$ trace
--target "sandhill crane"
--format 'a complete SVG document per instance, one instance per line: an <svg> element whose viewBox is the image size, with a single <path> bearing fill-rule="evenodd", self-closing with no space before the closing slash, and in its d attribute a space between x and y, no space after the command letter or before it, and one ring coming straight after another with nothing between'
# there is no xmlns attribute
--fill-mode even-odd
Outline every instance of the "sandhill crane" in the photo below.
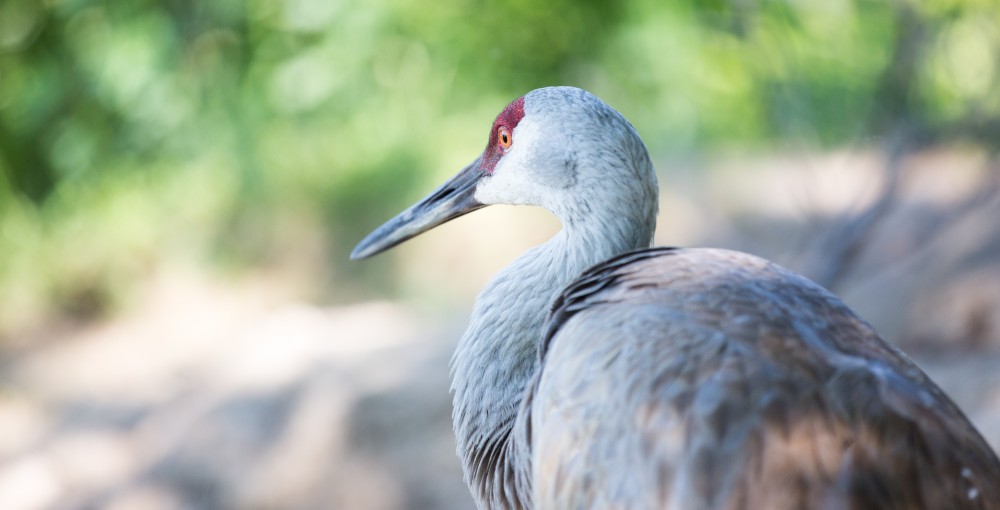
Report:
<svg viewBox="0 0 1000 510"><path fill-rule="evenodd" d="M650 248L657 209L657 182L647 150L632 126L616 111L583 89L552 87L532 91L508 105L494 121L485 152L443 186L370 234L352 252L354 260L374 255L449 220L489 204L527 204L545 207L564 225L551 240L525 253L499 273L480 294L452 360L454 429L467 483L479 508L541 509L1000 509L1000 461L963 413L907 356L884 340L835 296L803 277L752 255L717 249Z"/></svg>

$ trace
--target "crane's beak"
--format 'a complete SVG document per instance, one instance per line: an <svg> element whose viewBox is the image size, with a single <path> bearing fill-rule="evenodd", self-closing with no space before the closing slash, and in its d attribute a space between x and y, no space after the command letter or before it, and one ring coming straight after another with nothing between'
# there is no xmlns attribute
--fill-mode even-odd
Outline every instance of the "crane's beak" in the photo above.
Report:
<svg viewBox="0 0 1000 510"><path fill-rule="evenodd" d="M477 158L434 192L373 231L355 247L350 256L352 260L359 260L378 254L439 225L485 206L474 198L476 184L484 174L481 168L481 158Z"/></svg>

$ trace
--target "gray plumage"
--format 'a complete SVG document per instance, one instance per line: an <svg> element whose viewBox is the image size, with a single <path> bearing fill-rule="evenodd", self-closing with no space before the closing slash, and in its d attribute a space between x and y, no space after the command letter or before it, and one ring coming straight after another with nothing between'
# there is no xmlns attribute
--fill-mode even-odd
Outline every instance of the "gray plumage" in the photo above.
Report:
<svg viewBox="0 0 1000 510"><path fill-rule="evenodd" d="M802 277L759 258L725 250L648 248L655 227L657 184L645 146L623 116L587 92L566 86L533 91L503 110L493 130L511 129L510 147L492 146L450 182L364 239L352 254L356 259L372 255L466 212L494 203L541 205L554 213L565 227L549 242L530 250L498 274L479 296L452 362L455 435L468 484L479 508L544 509L628 508L711 509L1000 509L1000 461L962 413L920 369L831 294Z"/></svg>

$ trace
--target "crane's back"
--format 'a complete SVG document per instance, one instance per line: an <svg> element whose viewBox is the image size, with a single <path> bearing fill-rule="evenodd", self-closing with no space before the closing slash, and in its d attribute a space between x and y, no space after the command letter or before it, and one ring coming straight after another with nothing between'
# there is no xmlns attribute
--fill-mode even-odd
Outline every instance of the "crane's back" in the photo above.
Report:
<svg viewBox="0 0 1000 510"><path fill-rule="evenodd" d="M880 337L833 295L804 278L764 260L746 254L721 250L658 249L627 253L589 270L556 301L541 348L542 367L528 391L534 499L536 508L822 509L1000 509L1000 461L964 415L912 361Z"/></svg>

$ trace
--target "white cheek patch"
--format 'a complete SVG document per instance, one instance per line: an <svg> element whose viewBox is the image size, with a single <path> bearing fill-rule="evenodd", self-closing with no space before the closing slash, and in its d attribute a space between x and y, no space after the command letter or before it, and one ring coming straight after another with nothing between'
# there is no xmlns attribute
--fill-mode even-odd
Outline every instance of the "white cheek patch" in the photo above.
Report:
<svg viewBox="0 0 1000 510"><path fill-rule="evenodd" d="M538 187L521 176L515 165L505 164L505 161L501 161L493 175L480 182L475 194L476 200L484 204L506 204L515 205L538 204Z"/></svg>

